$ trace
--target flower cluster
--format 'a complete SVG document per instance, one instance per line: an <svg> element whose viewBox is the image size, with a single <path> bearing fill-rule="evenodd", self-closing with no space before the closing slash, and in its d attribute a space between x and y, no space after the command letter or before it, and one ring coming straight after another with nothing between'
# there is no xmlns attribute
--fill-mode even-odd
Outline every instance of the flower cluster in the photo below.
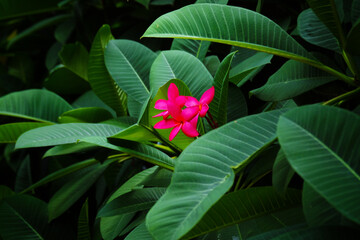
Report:
<svg viewBox="0 0 360 240"><path fill-rule="evenodd" d="M199 135L197 128L197 123L199 116L204 118L209 109L209 105L213 98L215 93L214 86L204 92L199 101L195 98L190 96L180 96L179 91L177 87L174 83L170 83L168 90L168 100L160 99L156 102L154 108L160 110L165 110L162 112L152 117L162 117L164 118L153 126L157 129L162 129L173 128L168 139L172 141L179 132L181 129L185 135L189 137L195 137Z"/></svg>

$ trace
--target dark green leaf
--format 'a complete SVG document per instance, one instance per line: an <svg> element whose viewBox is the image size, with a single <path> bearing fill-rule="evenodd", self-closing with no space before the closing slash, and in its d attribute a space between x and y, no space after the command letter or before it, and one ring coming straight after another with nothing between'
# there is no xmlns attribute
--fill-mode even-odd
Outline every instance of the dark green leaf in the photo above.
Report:
<svg viewBox="0 0 360 240"><path fill-rule="evenodd" d="M88 52L84 46L79 42L74 43L76 44L69 44L65 45L59 53L59 56L63 65L72 72L79 76L81 78L87 81L88 79L87 73L88 69L88 62L89 56Z"/></svg>
<svg viewBox="0 0 360 240"><path fill-rule="evenodd" d="M277 155L273 168L272 183L275 189L281 194L285 194L287 187L295 172L294 171L291 167L286 158L284 151L280 149Z"/></svg>
<svg viewBox="0 0 360 240"><path fill-rule="evenodd" d="M51 125L50 123L29 122L20 122L16 123L12 123L0 125L0 143L15 143L19 136L25 132L29 130L44 126Z"/></svg>
<svg viewBox="0 0 360 240"><path fill-rule="evenodd" d="M97 107L88 107L86 108L80 108L71 110L64 113L59 117L58 121L61 123L69 123L73 122L86 123L96 123L108 120L112 118L112 114L110 112L103 108Z"/></svg>

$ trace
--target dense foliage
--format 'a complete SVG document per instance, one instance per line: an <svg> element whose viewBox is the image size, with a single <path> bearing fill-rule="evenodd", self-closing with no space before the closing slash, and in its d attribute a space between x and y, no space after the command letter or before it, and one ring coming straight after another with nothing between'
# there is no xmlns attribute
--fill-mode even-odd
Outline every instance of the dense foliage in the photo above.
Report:
<svg viewBox="0 0 360 240"><path fill-rule="evenodd" d="M165 240L190 239L356 239L360 230L360 48L360 0L250 0L245 1L211 0L186 1L162 0L32 0L0 0L0 148L0 239L156 239Z"/></svg>

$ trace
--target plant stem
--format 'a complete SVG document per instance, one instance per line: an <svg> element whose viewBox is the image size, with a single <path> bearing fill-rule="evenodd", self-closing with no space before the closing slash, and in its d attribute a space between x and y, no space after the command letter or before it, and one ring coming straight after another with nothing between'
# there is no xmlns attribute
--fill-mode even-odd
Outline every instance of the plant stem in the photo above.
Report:
<svg viewBox="0 0 360 240"><path fill-rule="evenodd" d="M245 171L243 171L239 173L239 176L236 184L234 190L234 192L238 190L239 188L240 183L242 179L244 172Z"/></svg>
<svg viewBox="0 0 360 240"><path fill-rule="evenodd" d="M350 91L338 96L323 103L322 105L333 105L343 100L347 99L360 92L360 87L355 89L351 91Z"/></svg>

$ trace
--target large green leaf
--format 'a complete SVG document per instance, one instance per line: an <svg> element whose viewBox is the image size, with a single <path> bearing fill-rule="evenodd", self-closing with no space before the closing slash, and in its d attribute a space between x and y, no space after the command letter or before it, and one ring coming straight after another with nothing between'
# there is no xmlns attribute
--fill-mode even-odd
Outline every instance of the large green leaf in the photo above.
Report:
<svg viewBox="0 0 360 240"><path fill-rule="evenodd" d="M184 238L188 239L205 234L206 233L238 223L247 221L277 212L298 206L301 202L301 193L297 190L292 190L288 192L284 198L277 195L274 189L270 187L261 187L257 188L252 188L230 193L226 195L217 202L204 216L201 220Z"/></svg>
<svg viewBox="0 0 360 240"><path fill-rule="evenodd" d="M16 144L16 148L42 147L46 146L50 146L62 144L75 143L84 138L94 136L98 136L109 137L122 130L122 129L113 125L102 124L80 123L69 123L67 124L53 125L35 129L29 131L20 136Z"/></svg>
<svg viewBox="0 0 360 240"><path fill-rule="evenodd" d="M235 53L230 53L221 63L216 74L214 78L214 82L215 94L213 100L210 105L210 111L212 115L217 122L220 127L226 123L227 123L227 107L229 78L229 74L231 63Z"/></svg>
<svg viewBox="0 0 360 240"><path fill-rule="evenodd" d="M29 15L45 12L51 12L55 10L61 10L58 6L58 4L59 0L37 0L29 2L28 0L1 0L0 3L0 20L1 20Z"/></svg>
<svg viewBox="0 0 360 240"><path fill-rule="evenodd" d="M309 185L339 211L345 216L355 222L360 223L360 207L359 203L360 193L360 180L358 159L360 158L360 149L356 147L360 144L360 138L358 134L360 130L360 117L354 113L338 108L326 106L315 105L311 105L291 110L280 118L277 131L280 143L291 166Z"/></svg>
<svg viewBox="0 0 360 240"><path fill-rule="evenodd" d="M119 235L126 227L132 219L134 217L135 213L130 213L128 214L124 214L116 216L109 217L105 217L101 218L100 225L100 229L102 237L106 240L112 240L119 236Z"/></svg>
<svg viewBox="0 0 360 240"><path fill-rule="evenodd" d="M0 98L0 115L20 118L32 120L47 123L56 122L58 117L64 112L72 109L72 107L63 99L57 95L51 92L45 90L31 89L33 90L28 90L11 93L7 95Z"/></svg>
<svg viewBox="0 0 360 240"><path fill-rule="evenodd" d="M292 59L306 63L322 69L340 77L345 81L349 80L348 77L326 66L319 62L288 34L279 26L269 19L260 14L244 8L214 4L198 4L187 6L178 10L168 13L158 18L146 31L142 37L180 38L211 41L247 48L272 54Z"/></svg>
<svg viewBox="0 0 360 240"><path fill-rule="evenodd" d="M248 109L246 100L240 88L231 83L229 83L228 92L228 99L227 114L227 118L228 122L232 121L245 116L248 115Z"/></svg>
<svg viewBox="0 0 360 240"><path fill-rule="evenodd" d="M327 27L325 26L315 14L312 9L307 9L300 13L297 20L298 24L298 30L301 37L310 43L331 50L340 52L341 51L337 40Z"/></svg>
<svg viewBox="0 0 360 240"><path fill-rule="evenodd" d="M264 101L279 101L291 98L310 90L314 88L332 81L336 80L336 77L318 69L300 62L289 60L276 72L270 77L265 85L250 92Z"/></svg>
<svg viewBox="0 0 360 240"><path fill-rule="evenodd" d="M271 143L275 138L276 124L282 111L273 111L242 118L227 124L217 129L212 131L196 140L183 151L178 159L171 183L166 193L159 200L150 211L147 216L147 225L149 230L154 237L158 239L177 239L184 235L197 224L212 205L220 199L229 189L233 183L235 174L233 169L239 170L245 167L253 158L258 151Z"/></svg>
<svg viewBox="0 0 360 240"><path fill-rule="evenodd" d="M201 61L203 61L206 55L211 42L205 41L200 41L188 39L174 39L171 46L171 50L181 50L189 53L193 55L199 59Z"/></svg>
<svg viewBox="0 0 360 240"><path fill-rule="evenodd" d="M16 123L12 123L0 125L0 143L15 143L19 136L25 132L32 129L45 126L50 125L49 123L29 122L20 122Z"/></svg>
<svg viewBox="0 0 360 240"><path fill-rule="evenodd" d="M106 46L110 40L114 39L111 33L109 25L103 25L99 30L95 37L89 54L88 73L88 80L92 88L95 93L102 101L115 110L118 115L126 115L126 95L124 91L120 89L116 83L111 77L106 68L105 64L104 55L104 51Z"/></svg>
<svg viewBox="0 0 360 240"><path fill-rule="evenodd" d="M337 5L336 5L334 0L307 0L307 1L309 5L317 16L322 21L338 40L341 47L343 47L345 42L345 39L344 34L339 16L340 13L337 10Z"/></svg>
<svg viewBox="0 0 360 240"><path fill-rule="evenodd" d="M111 138L115 138L140 142L154 141L158 141L158 138L148 129L138 124L135 124L127 128L113 136L111 136ZM0 125L0 129L1 131L1 127Z"/></svg>
<svg viewBox="0 0 360 240"><path fill-rule="evenodd" d="M156 59L156 54L142 44L128 40L110 40L105 50L105 64L111 76L116 82L127 94L130 97L141 105L144 104L148 97L149 93L148 89L149 85L148 81L151 64Z"/></svg>
<svg viewBox="0 0 360 240"><path fill-rule="evenodd" d="M107 110L103 108L97 107L88 107L86 108L80 108L71 110L64 113L59 117L58 121L61 123L69 123L73 122L86 123L96 123L108 120L112 118L112 114Z"/></svg>
<svg viewBox="0 0 360 240"><path fill-rule="evenodd" d="M93 91L87 91L75 100L72 104L74 108L89 107L99 107L107 109L114 117L116 114L112 108L111 108L102 101L101 100Z"/></svg>
<svg viewBox="0 0 360 240"><path fill-rule="evenodd" d="M134 190L129 193L123 195L109 202L99 211L98 216L100 217L104 217L130 213L145 210L150 209L155 203L165 192L166 188L144 188L142 189Z"/></svg>
<svg viewBox="0 0 360 240"><path fill-rule="evenodd" d="M136 240L140 239L145 240L153 240L153 238L149 232L146 227L145 222L136 227L131 233L130 233L126 236L125 240Z"/></svg>
<svg viewBox="0 0 360 240"><path fill-rule="evenodd" d="M65 45L59 53L59 56L64 66L77 75L83 79L87 81L88 77L87 75L88 67L88 62L89 56L88 52L84 46L81 43L77 42L74 44L69 44Z"/></svg>
<svg viewBox="0 0 360 240"><path fill-rule="evenodd" d="M171 79L180 79L187 85L190 90L191 94L195 97L199 99L204 91L211 87L213 83L213 80L211 75L201 61L194 56L186 52L174 50L169 51L165 51L161 52L154 62L151 68L150 77L150 87L153 98L159 89Z"/></svg>

